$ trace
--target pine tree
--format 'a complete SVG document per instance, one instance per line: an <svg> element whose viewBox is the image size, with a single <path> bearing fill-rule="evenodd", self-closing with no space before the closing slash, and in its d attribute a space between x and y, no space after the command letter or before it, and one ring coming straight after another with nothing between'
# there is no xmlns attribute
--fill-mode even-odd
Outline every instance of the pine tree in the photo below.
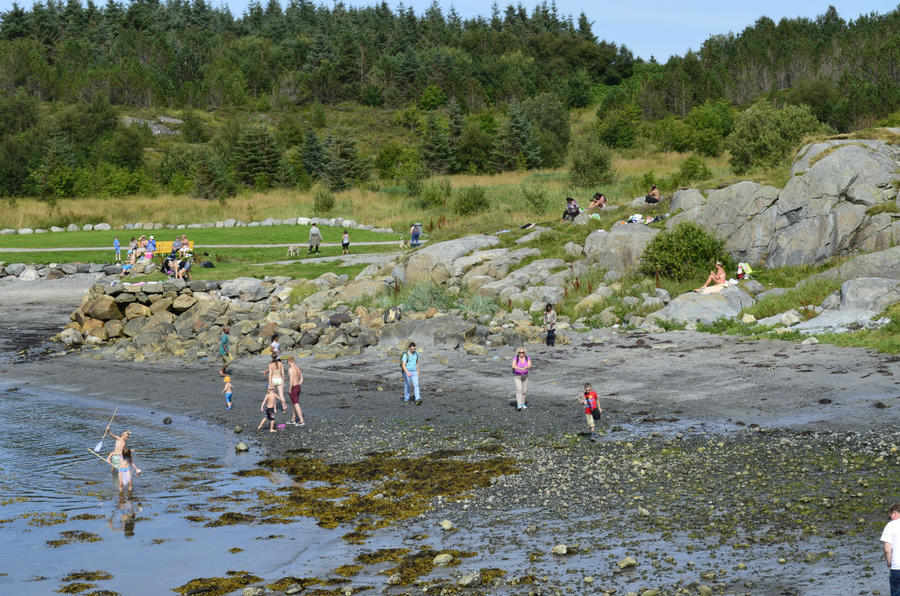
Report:
<svg viewBox="0 0 900 596"><path fill-rule="evenodd" d="M260 190L268 188L277 178L281 153L274 135L270 129L263 125L253 125L243 130L238 140L234 157L235 169L240 181L253 185Z"/></svg>
<svg viewBox="0 0 900 596"><path fill-rule="evenodd" d="M449 171L452 159L452 152L449 135L444 128L443 123L439 121L434 113L430 113L427 118L422 148L422 155L429 170L435 174L444 174Z"/></svg>
<svg viewBox="0 0 900 596"><path fill-rule="evenodd" d="M355 141L346 132L342 132L333 138L327 150L327 157L323 177L331 190L336 191L344 190L361 181L368 179L370 168L368 162L360 157L357 150Z"/></svg>
<svg viewBox="0 0 900 596"><path fill-rule="evenodd" d="M308 130L303 141L301 148L301 153L305 169L311 177L318 179L322 178L325 167L325 152L323 144L313 130Z"/></svg>
<svg viewBox="0 0 900 596"><path fill-rule="evenodd" d="M462 111L459 104L455 98L451 98L448 104L449 123L448 130L448 138L451 152L449 164L449 169L452 174L461 171L461 160L458 155L460 140L462 134L464 123L464 119Z"/></svg>
<svg viewBox="0 0 900 596"><path fill-rule="evenodd" d="M532 169L539 168L541 164L540 149L532 125L519 104L513 104L509 110L509 117L500 130L491 155L491 169L497 172L519 169Z"/></svg>

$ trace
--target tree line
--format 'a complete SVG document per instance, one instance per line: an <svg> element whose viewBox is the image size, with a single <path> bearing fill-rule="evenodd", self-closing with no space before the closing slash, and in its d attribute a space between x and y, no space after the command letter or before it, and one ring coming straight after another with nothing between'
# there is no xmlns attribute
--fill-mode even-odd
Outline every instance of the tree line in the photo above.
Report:
<svg viewBox="0 0 900 596"><path fill-rule="evenodd" d="M739 34L711 36L698 51L671 58L664 64L634 58L626 47L597 39L586 16L564 17L544 1L529 13L521 6L492 7L490 16L463 20L452 9L445 15L436 3L419 16L411 8L319 6L307 1L252 3L240 18L204 2L137 0L128 4L49 0L26 10L15 4L0 20L0 195L58 197L119 195L165 191L210 198L232 195L240 188L310 187L316 183L337 191L372 180L401 184L417 195L426 176L463 172L478 173L560 166L569 161L577 184L608 183L609 148L627 148L646 137L659 148L715 156L728 148L736 172L774 163L807 133L866 126L900 108L900 9L845 22L833 8L815 19L783 19L777 24L765 16ZM367 143L366 132L325 125L325 105L341 109L353 104L384 108L407 141ZM175 108L186 119L177 142L155 139L144 126L124 126L116 114L143 108ZM596 113L586 132L571 138L570 109L590 106ZM201 110L215 113L215 126L198 115ZM688 170L703 170L695 159Z"/></svg>

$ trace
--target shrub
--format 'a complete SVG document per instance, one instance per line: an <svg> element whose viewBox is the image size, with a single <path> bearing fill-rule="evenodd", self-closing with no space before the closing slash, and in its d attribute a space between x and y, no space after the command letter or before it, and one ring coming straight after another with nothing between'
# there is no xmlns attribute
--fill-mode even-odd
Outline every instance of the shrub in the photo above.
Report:
<svg viewBox="0 0 900 596"><path fill-rule="evenodd" d="M598 125L597 131L601 142L611 148L629 148L633 146L637 137L639 119L636 110L632 107L626 106L625 108L612 111L605 115Z"/></svg>
<svg viewBox="0 0 900 596"><path fill-rule="evenodd" d="M532 210L539 213L545 213L551 205L547 199L546 189L542 186L532 185L527 185L523 184L520 188L520 193L526 205Z"/></svg>
<svg viewBox="0 0 900 596"><path fill-rule="evenodd" d="M438 86L431 84L424 89L422 95L419 106L424 110L433 110L438 108L445 104L447 100L446 96L442 90Z"/></svg>
<svg viewBox="0 0 900 596"><path fill-rule="evenodd" d="M688 151L691 147L691 132L689 128L683 121L672 116L668 116L654 123L653 137L660 151L672 151L683 152Z"/></svg>
<svg viewBox="0 0 900 596"><path fill-rule="evenodd" d="M335 198L332 192L328 188L318 187L314 194L314 209L317 214L327 214L331 212L335 204Z"/></svg>
<svg viewBox="0 0 900 596"><path fill-rule="evenodd" d="M701 158L695 155L691 155L681 164L678 175L680 183L686 185L690 183L709 179L712 175L709 169Z"/></svg>
<svg viewBox="0 0 900 596"><path fill-rule="evenodd" d="M197 198L210 199L223 199L228 196L233 196L236 191L235 184L224 162L216 153L204 147L199 150L194 167L191 195Z"/></svg>
<svg viewBox="0 0 900 596"><path fill-rule="evenodd" d="M420 197L424 207L429 208L441 208L447 205L448 198L452 196L452 186L448 178L441 178L431 181L424 185Z"/></svg>
<svg viewBox="0 0 900 596"><path fill-rule="evenodd" d="M685 119L685 123L690 131L692 148L700 154L709 157L718 156L722 152L724 145L724 139L732 132L734 121L734 109L724 99L714 103L707 102L693 108Z"/></svg>
<svg viewBox="0 0 900 596"><path fill-rule="evenodd" d="M807 106L788 105L781 109L775 109L768 101L761 101L736 116L733 130L726 140L726 145L732 156L730 162L735 172L740 174L755 166L774 166L795 145L807 134L826 131Z"/></svg>
<svg viewBox="0 0 900 596"><path fill-rule="evenodd" d="M469 215L485 211L489 206L489 201L484 188L474 186L461 189L457 192L454 204L454 208L457 214L462 215Z"/></svg>
<svg viewBox="0 0 900 596"><path fill-rule="evenodd" d="M612 166L612 159L610 151L602 146L593 135L585 135L575 141L570 152L570 164L569 177L574 185L581 187L612 184L615 178L615 172Z"/></svg>
<svg viewBox="0 0 900 596"><path fill-rule="evenodd" d="M731 261L724 248L724 241L715 238L695 222L681 222L671 230L662 232L655 237L644 251L639 268L641 272L647 275L655 275L657 271L663 276L680 281L704 277L717 259L722 261L727 270L731 268Z"/></svg>

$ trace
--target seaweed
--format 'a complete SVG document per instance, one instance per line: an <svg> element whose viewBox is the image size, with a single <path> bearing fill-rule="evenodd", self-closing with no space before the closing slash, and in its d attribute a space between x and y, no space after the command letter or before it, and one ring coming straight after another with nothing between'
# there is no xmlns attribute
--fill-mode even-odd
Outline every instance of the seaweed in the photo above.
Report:
<svg viewBox="0 0 900 596"><path fill-rule="evenodd" d="M51 540L46 542L50 547L59 547L76 542L80 543L97 542L101 540L101 537L96 534L89 532L77 530L69 530L60 533L61 538L55 540Z"/></svg>
<svg viewBox="0 0 900 596"><path fill-rule="evenodd" d="M193 579L181 586L172 589L172 591L186 596L189 594L202 594L205 596L222 596L230 593L255 583L261 582L262 579L245 571L228 571L225 577L197 578Z"/></svg>
<svg viewBox="0 0 900 596"><path fill-rule="evenodd" d="M347 564L338 567L334 569L334 573L344 577L351 577L357 575L364 567L361 565L357 565Z"/></svg>

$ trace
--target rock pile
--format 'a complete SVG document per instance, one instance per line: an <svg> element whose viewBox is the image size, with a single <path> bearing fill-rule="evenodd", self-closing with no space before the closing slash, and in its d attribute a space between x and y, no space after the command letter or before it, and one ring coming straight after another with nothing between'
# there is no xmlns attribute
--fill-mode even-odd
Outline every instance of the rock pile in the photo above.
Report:
<svg viewBox="0 0 900 596"><path fill-rule="evenodd" d="M21 281L34 281L44 279L50 280L75 275L92 275L97 279L107 276L117 275L121 273L121 265L111 265L84 263L71 263L40 265L30 265L23 263L15 263L5 264L0 261L0 280L10 281L15 279Z"/></svg>
<svg viewBox="0 0 900 596"><path fill-rule="evenodd" d="M270 218L259 221L252 221L248 222L231 218L220 221L199 223L177 224L155 222L145 222L127 223L116 228L120 230L136 231L145 230L157 230L166 229L170 230L247 227L266 227L278 225L297 225L306 226L315 223L319 226L339 227L385 233L394 233L390 227L378 227L371 225L361 224L351 219L345 219L340 217L330 218L319 218L294 217L282 219ZM108 231L114 228L108 223L88 224L80 225L71 222L65 228L52 226L48 229L21 228L17 229L9 228L0 229L0 235L21 235L71 231Z"/></svg>
<svg viewBox="0 0 900 596"><path fill-rule="evenodd" d="M442 313L435 310L403 313L399 307L385 309L329 303L327 309L319 297L323 292L333 297L352 296L352 288L375 281L382 288L385 280L349 280L344 276L327 273L312 281L276 277L263 279L243 278L221 282L172 280L163 282L130 284L117 281L95 284L84 296L81 306L70 315L71 323L55 338L68 347L89 346L100 348L102 357L138 361L162 361L174 358L190 361L215 356L223 327L230 324L233 355L239 357L268 352L269 340L274 333L280 334L282 349L321 359L360 353L365 347L378 345L399 352L410 338L423 345L472 350L477 346L540 341L540 329L531 324L524 312L501 313L475 321L464 320L457 312ZM311 284L322 289L293 306L289 299L294 288L303 284ZM558 334L557 341L565 344L566 338ZM564 319L559 327L564 330L568 326Z"/></svg>

